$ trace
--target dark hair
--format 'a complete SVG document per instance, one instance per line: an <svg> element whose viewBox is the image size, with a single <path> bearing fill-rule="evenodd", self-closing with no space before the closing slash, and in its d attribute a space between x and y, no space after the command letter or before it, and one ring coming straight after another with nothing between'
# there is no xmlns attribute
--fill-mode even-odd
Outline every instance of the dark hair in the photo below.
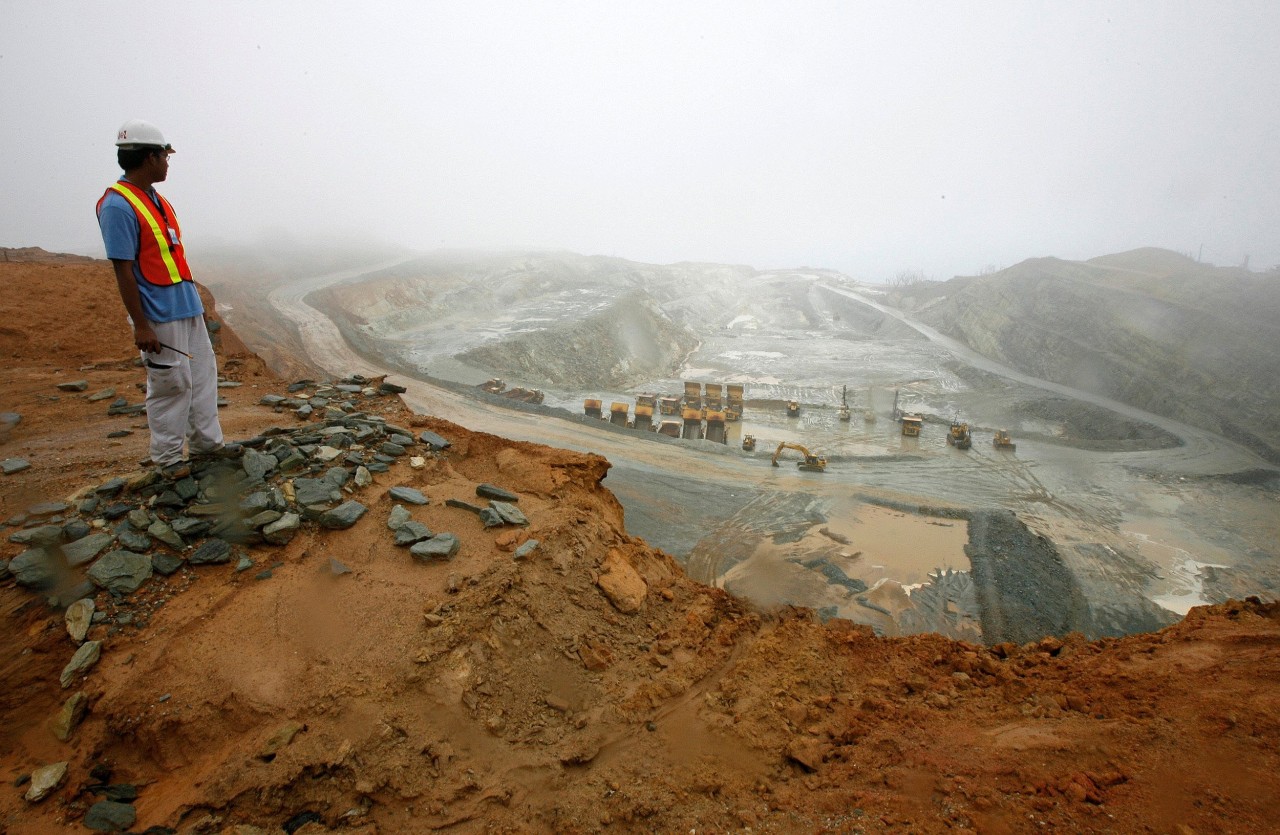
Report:
<svg viewBox="0 0 1280 835"><path fill-rule="evenodd" d="M118 148L117 157L119 166L127 173L138 168L152 155L158 153L164 153L164 149L157 146L132 149Z"/></svg>

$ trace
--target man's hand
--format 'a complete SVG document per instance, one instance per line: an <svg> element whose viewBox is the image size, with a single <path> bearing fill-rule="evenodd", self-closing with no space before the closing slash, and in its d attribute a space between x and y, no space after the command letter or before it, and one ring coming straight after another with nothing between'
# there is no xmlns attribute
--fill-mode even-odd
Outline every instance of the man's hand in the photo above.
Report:
<svg viewBox="0 0 1280 835"><path fill-rule="evenodd" d="M157 336L145 318L140 324L136 324L134 328L134 337L136 346L142 351L148 353L159 353L162 349Z"/></svg>

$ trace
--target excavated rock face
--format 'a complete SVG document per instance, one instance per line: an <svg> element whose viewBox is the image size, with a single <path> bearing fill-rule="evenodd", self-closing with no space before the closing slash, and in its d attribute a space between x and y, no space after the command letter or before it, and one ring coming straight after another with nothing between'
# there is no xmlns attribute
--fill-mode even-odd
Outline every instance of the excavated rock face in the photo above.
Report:
<svg viewBox="0 0 1280 835"><path fill-rule="evenodd" d="M637 293L623 297L603 310L584 319L567 321L533 333L524 334L465 352L458 357L468 363L524 379L567 388L624 388L633 383L672 372L697 344L696 335L668 319L651 299Z"/></svg>
<svg viewBox="0 0 1280 835"><path fill-rule="evenodd" d="M1280 462L1280 358L1274 348L1280 341L1280 284L1272 276L1207 266L1162 250L1140 250L1081 263L1048 258L1030 260L989 276L900 288L895 303L914 310L919 319L990 357L1032 375L1086 390L1231 437L1273 462Z"/></svg>

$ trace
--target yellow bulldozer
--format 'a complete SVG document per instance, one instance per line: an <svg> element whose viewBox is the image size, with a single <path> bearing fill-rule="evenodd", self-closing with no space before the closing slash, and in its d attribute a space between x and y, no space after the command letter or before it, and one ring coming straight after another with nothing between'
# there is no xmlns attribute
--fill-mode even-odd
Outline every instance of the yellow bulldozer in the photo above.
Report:
<svg viewBox="0 0 1280 835"><path fill-rule="evenodd" d="M827 465L825 457L814 454L801 445L783 441L779 444L772 459L772 466L777 467L780 456L784 449L792 449L797 451L803 456L803 460L797 462L798 468L803 471L824 472Z"/></svg>
<svg viewBox="0 0 1280 835"><path fill-rule="evenodd" d="M1008 430L1001 429L996 431L993 440L993 446L997 449L1011 451L1016 451L1016 444L1012 441Z"/></svg>
<svg viewBox="0 0 1280 835"><path fill-rule="evenodd" d="M756 440L755 436L751 434L748 434L743 437L742 444L742 449L745 451L754 451L756 447Z"/></svg>

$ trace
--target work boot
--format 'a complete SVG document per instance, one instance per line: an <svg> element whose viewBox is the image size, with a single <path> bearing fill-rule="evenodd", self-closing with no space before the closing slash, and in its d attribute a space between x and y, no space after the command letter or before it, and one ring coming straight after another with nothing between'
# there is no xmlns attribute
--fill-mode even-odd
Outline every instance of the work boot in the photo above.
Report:
<svg viewBox="0 0 1280 835"><path fill-rule="evenodd" d="M188 477L191 473L190 464L185 461L180 461L160 467L159 472L164 479L171 481L176 481Z"/></svg>

